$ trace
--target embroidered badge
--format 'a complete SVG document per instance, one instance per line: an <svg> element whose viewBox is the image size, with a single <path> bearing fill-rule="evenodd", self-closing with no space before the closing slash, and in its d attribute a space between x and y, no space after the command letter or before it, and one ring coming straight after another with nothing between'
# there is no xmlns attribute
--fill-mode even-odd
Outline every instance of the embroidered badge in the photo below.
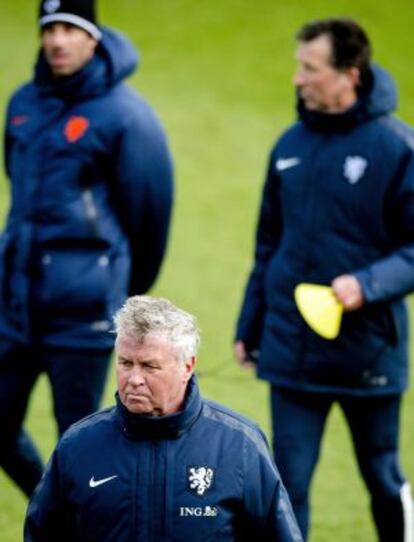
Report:
<svg viewBox="0 0 414 542"><path fill-rule="evenodd" d="M347 156L344 163L343 170L343 174L350 184L355 184L362 178L365 173L368 163L366 159L360 156Z"/></svg>
<svg viewBox="0 0 414 542"><path fill-rule="evenodd" d="M188 467L188 479L189 489L194 493L199 496L203 496L211 487L213 483L214 479L214 471L212 468L205 466L198 466L196 467Z"/></svg>
<svg viewBox="0 0 414 542"><path fill-rule="evenodd" d="M60 0L46 0L43 5L45 12L49 14L56 12L60 7L61 3Z"/></svg>
<svg viewBox="0 0 414 542"><path fill-rule="evenodd" d="M10 122L12 126L20 126L24 124L28 121L28 116L24 115L17 115L13 117L12 117Z"/></svg>
<svg viewBox="0 0 414 542"><path fill-rule="evenodd" d="M68 121L65 126L64 131L65 136L68 142L73 143L77 141L83 137L89 126L89 121L85 117L79 116L72 116Z"/></svg>

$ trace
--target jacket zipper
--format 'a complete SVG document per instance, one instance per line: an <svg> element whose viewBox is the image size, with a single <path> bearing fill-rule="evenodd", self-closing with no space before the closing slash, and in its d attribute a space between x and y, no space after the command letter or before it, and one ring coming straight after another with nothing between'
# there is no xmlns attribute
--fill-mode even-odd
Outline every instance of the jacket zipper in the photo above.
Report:
<svg viewBox="0 0 414 542"><path fill-rule="evenodd" d="M91 232L95 237L99 237L99 231L98 214L97 207L95 203L93 194L92 190L88 188L82 191L82 199L84 206L87 220L90 227Z"/></svg>
<svg viewBox="0 0 414 542"><path fill-rule="evenodd" d="M297 364L299 376L299 380L306 382L305 371L306 366L305 355L310 334L310 330L306 323L303 320L301 324L302 328L301 338L297 352ZM317 205L315 199L315 193L312 198L312 187L309 192L306 194L307 206L305 214L307 222L306 223L306 227L309 239L313 240L316 228L315 227L316 220L315 215L315 206ZM305 276L307 276L312 262L312 258L310 252L310 248L307 249L303 263L303 269ZM326 144L324 137L322 137L322 141L317 143L312 153L314 157L321 153ZM311 187L314 179L312 175L310 168L307 173L306 184ZM310 242L308 246L312 247L314 242Z"/></svg>
<svg viewBox="0 0 414 542"><path fill-rule="evenodd" d="M149 524L150 526L149 536L150 542L159 542L157 535L157 523L155 517L154 511L158 510L157 505L159 506L159 503L156 503L157 492L156 481L156 470L155 472L156 464L155 456L156 454L156 445L153 441L151 444L150 469L150 482L149 491L150 495L149 501L151 504L150 513L151 515Z"/></svg>
<svg viewBox="0 0 414 542"><path fill-rule="evenodd" d="M139 455L136 449L136 455L135 470L133 479L132 494L132 526L131 533L132 531L132 536L131 540L134 541L138 539L137 510L136 511L137 495L137 489L139 485L139 479L138 481L139 473L139 466L138 459ZM125 427L124 430L125 432Z"/></svg>

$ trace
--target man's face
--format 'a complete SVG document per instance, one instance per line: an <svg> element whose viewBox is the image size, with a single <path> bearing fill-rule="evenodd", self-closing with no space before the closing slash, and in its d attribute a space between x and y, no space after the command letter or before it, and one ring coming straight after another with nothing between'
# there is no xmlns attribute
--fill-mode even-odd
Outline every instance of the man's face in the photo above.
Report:
<svg viewBox="0 0 414 542"><path fill-rule="evenodd" d="M294 77L294 83L305 105L308 110L330 113L342 112L350 107L357 97L355 87L359 77L357 68L338 70L331 65L332 49L330 38L326 35L321 35L313 40L306 42L300 42L297 51L296 56L298 67Z"/></svg>
<svg viewBox="0 0 414 542"><path fill-rule="evenodd" d="M119 336L116 342L116 371L118 386L118 390L121 401L130 412L137 414L160 416L176 412L180 410L182 406L188 381L192 375L195 359L190 359L184 364L177 359L174 347L165 340L154 338L148 338L142 343L128 336Z"/></svg>
<svg viewBox="0 0 414 542"><path fill-rule="evenodd" d="M72 75L78 71L93 57L97 43L86 31L73 25L65 23L53 23L48 25L42 30L41 41L44 54L54 76L59 77Z"/></svg>

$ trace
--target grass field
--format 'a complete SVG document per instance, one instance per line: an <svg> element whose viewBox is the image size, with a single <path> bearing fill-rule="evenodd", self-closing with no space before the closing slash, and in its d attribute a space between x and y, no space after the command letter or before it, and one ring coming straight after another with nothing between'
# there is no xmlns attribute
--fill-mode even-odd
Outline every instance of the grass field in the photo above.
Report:
<svg viewBox="0 0 414 542"><path fill-rule="evenodd" d="M203 344L199 361L200 381L204 393L255 419L268 431L267 386L236 367L231 350L233 330L243 287L251 260L254 225L267 155L273 140L294 118L292 86L294 33L303 22L312 18L335 15L351 15L365 25L373 40L376 60L391 71L398 82L401 104L399 116L414 124L414 88L412 15L414 11L412 0L398 0L394 3L371 0L312 0L274 1L206 0L99 0L102 21L127 33L142 52L142 68L130 81L155 107L167 128L176 164L177 194L173 226L168 255L162 273L153 293L165 296L198 316L203 333ZM368 510L368 500L357 473L348 436L339 412L334 410L330 418L321 461L313 487L314 514L311 542L373 542L375 538ZM35 15L38 3L31 0L15 0L0 3L0 102L3 110L9 95L16 86L30 77L37 46ZM50 454L55 438L47 383L41 379L34 393L27 423L45 457ZM0 473L0 542L21 541L21 529L26 503L17 490ZM414 422L413 417L414 393L407 393L403 417L402 462L409 477L414 482ZM0 185L0 215L4 216L8 206L7 182L2 177ZM108 383L104 404L111 403L115 384L112 378Z"/></svg>

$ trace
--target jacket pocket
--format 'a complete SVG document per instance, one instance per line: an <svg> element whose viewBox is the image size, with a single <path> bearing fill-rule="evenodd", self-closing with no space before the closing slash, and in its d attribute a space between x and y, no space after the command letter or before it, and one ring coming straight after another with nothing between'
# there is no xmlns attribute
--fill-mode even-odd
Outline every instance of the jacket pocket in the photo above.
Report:
<svg viewBox="0 0 414 542"><path fill-rule="evenodd" d="M396 346L401 342L408 340L408 331L407 327L408 322L407 309L406 304L404 300L400 300L394 302L389 305L388 310L389 333L390 339L392 346Z"/></svg>
<svg viewBox="0 0 414 542"><path fill-rule="evenodd" d="M109 251L101 248L71 248L59 249L53 248L41 253L38 263L38 277L35 282L34 291L35 304L44 312L50 315L65 317L76 316L82 320L91 318L106 317L110 284L111 280L110 275L111 263Z"/></svg>
<svg viewBox="0 0 414 542"><path fill-rule="evenodd" d="M391 315L391 308L387 305L368 306L360 311L345 313L339 335L336 339L330 341L322 338L308 329L306 337L306 346L308 355L302 365L302 370L308 381L319 385L345 388L366 387L372 387L371 380L367 380L372 374L377 372L383 360L396 345L397 335L394 319ZM381 376L390 377L381 370Z"/></svg>

